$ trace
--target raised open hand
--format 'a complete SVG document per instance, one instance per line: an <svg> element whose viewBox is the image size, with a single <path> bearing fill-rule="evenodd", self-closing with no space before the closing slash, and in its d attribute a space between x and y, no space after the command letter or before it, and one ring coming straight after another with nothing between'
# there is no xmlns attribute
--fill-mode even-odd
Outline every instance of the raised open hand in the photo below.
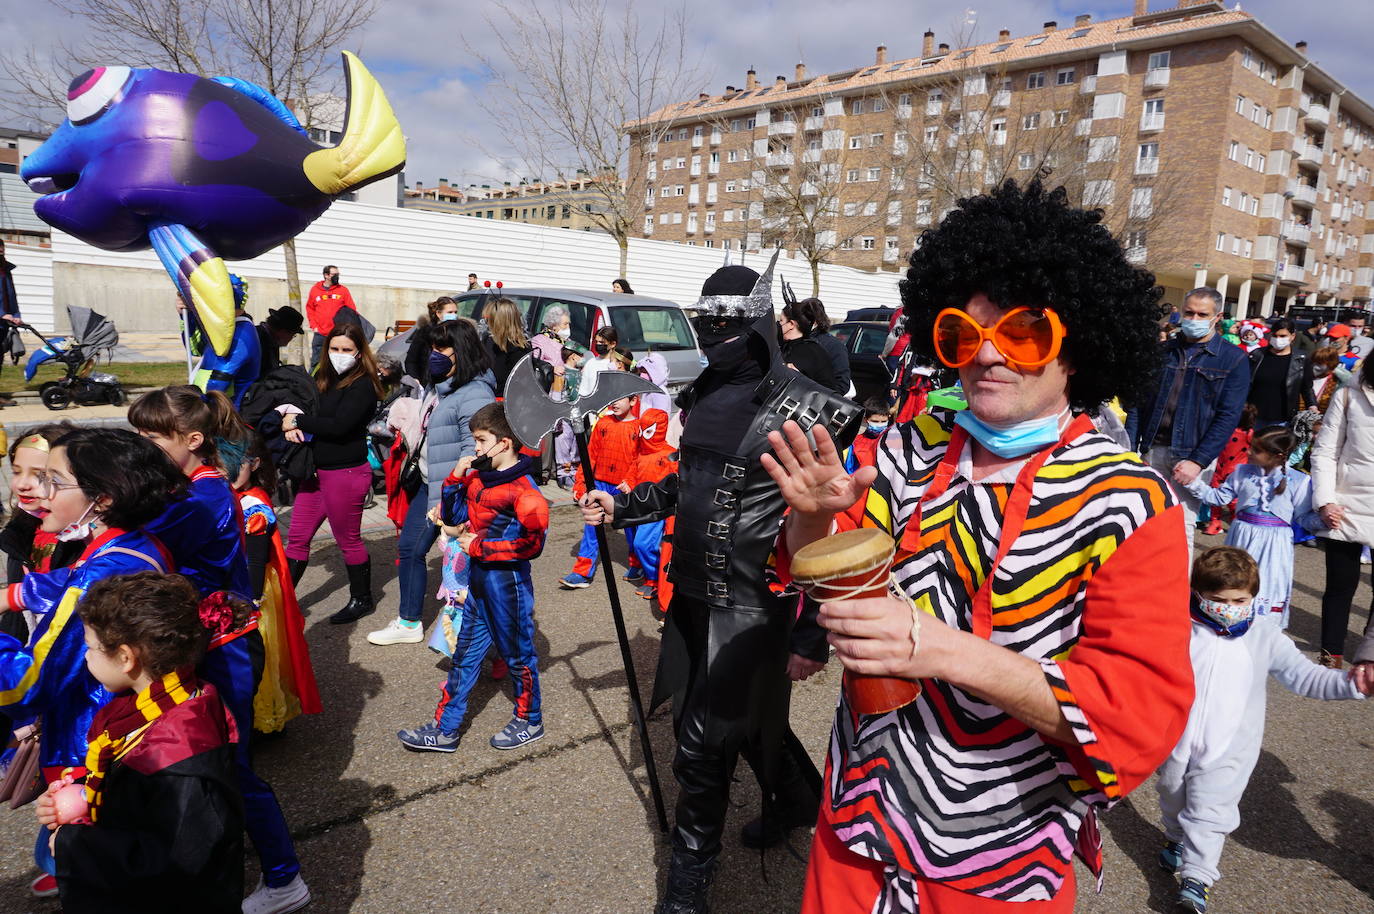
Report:
<svg viewBox="0 0 1374 914"><path fill-rule="evenodd" d="M845 469L831 437L821 425L812 426L816 447L814 453L810 442L797 423L787 420L780 431L771 432L768 437L776 456L767 454L761 456L761 464L777 484L784 499L794 512L813 515L822 514L831 515L844 511L853 505L876 478L877 472L873 467L862 467L851 476Z"/></svg>

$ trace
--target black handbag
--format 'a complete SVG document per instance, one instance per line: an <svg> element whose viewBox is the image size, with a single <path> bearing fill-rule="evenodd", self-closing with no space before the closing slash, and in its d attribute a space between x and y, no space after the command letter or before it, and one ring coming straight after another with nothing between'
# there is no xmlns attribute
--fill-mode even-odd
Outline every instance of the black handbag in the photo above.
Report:
<svg viewBox="0 0 1374 914"><path fill-rule="evenodd" d="M411 497L423 486L425 482L421 466L424 445L427 438L428 430L426 426L419 441L414 449L406 455L398 475L398 484L401 490Z"/></svg>

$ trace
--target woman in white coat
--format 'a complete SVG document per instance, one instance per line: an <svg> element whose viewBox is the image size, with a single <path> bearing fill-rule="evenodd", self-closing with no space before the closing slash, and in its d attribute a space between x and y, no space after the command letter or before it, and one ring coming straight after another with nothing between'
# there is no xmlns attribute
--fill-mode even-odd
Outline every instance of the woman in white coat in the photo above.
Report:
<svg viewBox="0 0 1374 914"><path fill-rule="evenodd" d="M1338 669L1342 664L1351 606L1358 584L1362 547L1374 544L1374 359L1366 358L1355 382L1344 386L1333 395L1311 453L1311 462L1314 488L1313 501L1328 529L1323 533L1326 556L1326 587L1322 603L1321 662ZM1360 655L1356 660L1374 660Z"/></svg>

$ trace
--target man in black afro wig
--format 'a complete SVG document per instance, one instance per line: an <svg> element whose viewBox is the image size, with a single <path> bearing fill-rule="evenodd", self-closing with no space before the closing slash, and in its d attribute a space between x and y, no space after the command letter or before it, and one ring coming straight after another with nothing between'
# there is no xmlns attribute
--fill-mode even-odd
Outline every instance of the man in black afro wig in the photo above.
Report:
<svg viewBox="0 0 1374 914"><path fill-rule="evenodd" d="M1158 364L1158 322L1164 314L1153 274L1128 262L1120 245L1101 223L1101 212L1071 207L1063 187L1048 192L1037 179L1022 188L1009 180L989 194L961 200L937 228L923 233L900 290L913 348L934 360L933 327L936 315L945 307L964 308L975 295L983 295L1003 309L1019 306L1054 308L1066 328L1062 354L1070 367L1069 400L1074 410L1092 410L1116 396L1127 409L1153 390Z"/></svg>

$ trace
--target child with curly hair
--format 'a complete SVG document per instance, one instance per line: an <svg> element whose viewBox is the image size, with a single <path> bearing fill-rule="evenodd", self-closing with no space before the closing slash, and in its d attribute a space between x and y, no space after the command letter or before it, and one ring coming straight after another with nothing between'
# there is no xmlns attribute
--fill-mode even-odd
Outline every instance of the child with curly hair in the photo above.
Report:
<svg viewBox="0 0 1374 914"><path fill-rule="evenodd" d="M77 608L85 628L86 665L91 675L115 697L97 713L90 727L84 787L75 785L70 775L50 785L37 804L37 820L47 828L64 912L159 914L186 911L235 913L240 910L243 874L242 816L232 745L237 739L235 726L212 685L200 681L193 672L211 634L203 620L221 628L234 626L237 609L223 601L205 607L194 587L182 576L145 572L99 581L85 595Z"/></svg>

